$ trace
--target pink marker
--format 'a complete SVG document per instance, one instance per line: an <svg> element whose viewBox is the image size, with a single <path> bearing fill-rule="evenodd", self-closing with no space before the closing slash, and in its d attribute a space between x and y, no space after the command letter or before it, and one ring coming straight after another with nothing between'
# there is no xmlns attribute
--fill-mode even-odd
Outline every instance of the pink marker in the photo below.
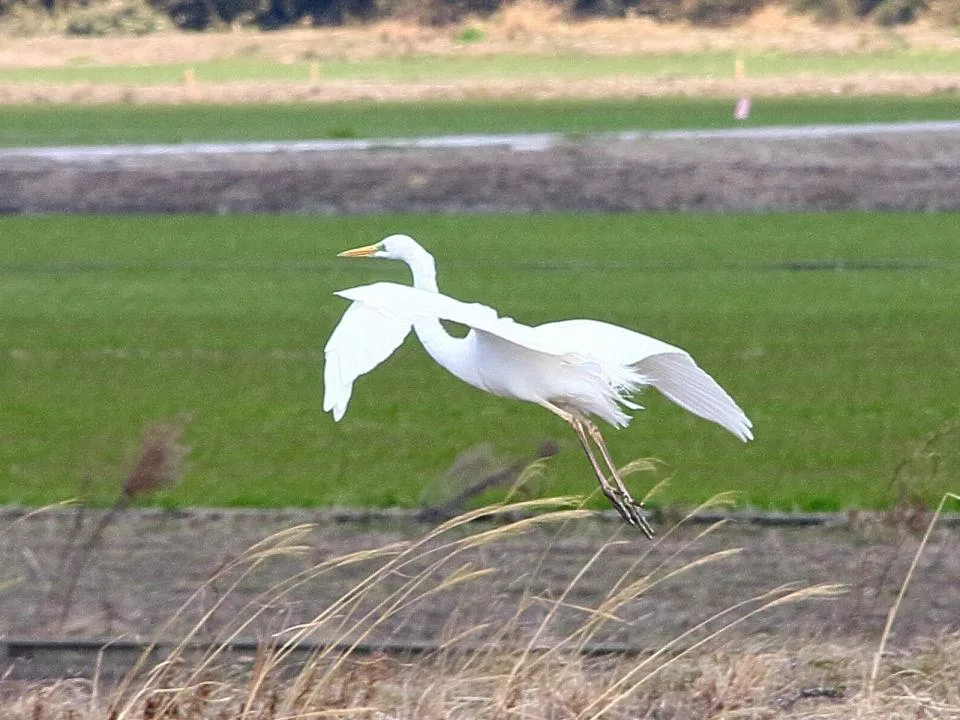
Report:
<svg viewBox="0 0 960 720"><path fill-rule="evenodd" d="M740 97L735 105L734 114L734 119L739 120L744 120L749 117L751 106L751 101L749 97Z"/></svg>

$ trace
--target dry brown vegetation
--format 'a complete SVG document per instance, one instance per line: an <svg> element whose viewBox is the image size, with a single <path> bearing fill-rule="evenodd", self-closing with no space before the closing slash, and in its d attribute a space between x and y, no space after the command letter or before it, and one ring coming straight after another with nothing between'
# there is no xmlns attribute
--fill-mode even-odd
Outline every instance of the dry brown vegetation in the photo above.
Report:
<svg viewBox="0 0 960 720"><path fill-rule="evenodd" d="M266 33L242 29L229 32L188 33L169 32L143 37L4 37L0 43L0 67L42 67L82 63L150 65L255 56L286 62L332 59L355 61L419 54L450 55L490 55L515 53L576 54L692 53L710 51L868 52L902 48L948 50L960 50L960 36L951 28L924 21L888 29L853 21L821 24L806 16L792 14L781 6L767 6L736 26L724 29L697 27L684 23L658 23L646 18L596 19L573 22L565 20L560 9L527 0L509 6L490 18L472 18L454 27L430 27L394 20L332 28L295 29ZM458 40L464 27L482 31L483 42L465 43Z"/></svg>
<svg viewBox="0 0 960 720"><path fill-rule="evenodd" d="M849 649L826 642L816 646L785 648L759 644L755 647L724 647L682 658L642 679L628 694L620 693L615 681L635 670L642 662L620 659L588 660L567 655L538 663L532 657L510 682L518 657L505 653L467 660L444 654L418 661L384 655L330 658L315 661L293 679L259 674L270 659L262 655L252 672L215 666L195 675L183 662L172 663L124 703L98 693L89 681L67 680L29 687L5 707L4 718L93 720L108 717L150 720L157 718L254 718L261 720L344 717L479 720L485 718L640 718L679 719L702 718L911 720L960 717L960 670L957 660L960 643L954 640L932 642L911 655L886 658L879 683L870 694L863 687L871 662L868 649Z"/></svg>
<svg viewBox="0 0 960 720"><path fill-rule="evenodd" d="M736 52L865 53L888 50L960 50L960 36L949 27L924 18L907 26L883 27L859 21L837 21L824 26L807 15L795 15L779 4L761 8L739 24L724 29L695 26L685 22L659 23L644 17L568 21L561 6L521 0L486 18L468 18L452 26L434 27L394 19L339 27L297 28L268 33L247 29L199 33L168 31L142 37L63 37L48 33L33 37L4 36L0 23L0 67L22 68L82 65L156 65L254 57L282 63L331 60L361 61L417 55L449 56L515 54L564 55L631 55L727 51ZM840 77L806 75L734 78L732 69L729 77L606 77L574 79L494 77L424 81L308 79L305 74L303 82L185 82L179 85L57 84L21 82L0 85L0 103L65 102L69 103L302 102L361 100L415 101L496 98L581 98L653 96L810 95L922 94L957 91L960 81L954 74L861 72ZM463 43L460 39L465 31L478 33L482 42Z"/></svg>
<svg viewBox="0 0 960 720"><path fill-rule="evenodd" d="M488 18L471 18L454 27L431 27L395 20L331 28L293 29L268 33L243 29L227 32L191 33L169 32L143 37L4 37L0 43L0 67L43 67L78 63L148 65L256 56L288 63L305 59L358 61L418 54L451 55L487 55L519 53L615 55L645 53L690 53L714 51L866 52L905 48L946 50L960 50L960 36L952 29L925 20L888 29L851 20L823 25L806 16L793 14L780 5L764 7L736 26L721 29L698 27L683 23L658 23L643 17L566 21L559 7L523 0ZM483 42L464 43L459 40L464 27L482 31Z"/></svg>
<svg viewBox="0 0 960 720"><path fill-rule="evenodd" d="M0 86L0 104L65 103L175 104L202 103L227 105L249 103L259 104L364 101L413 102L495 99L580 99L662 97L735 97L742 94L754 97L821 96L925 95L935 93L954 93L960 91L960 76L937 74L867 73L840 77L822 77L818 76L749 78L745 80L730 78L603 78L595 80L510 79L458 80L439 82L346 81L334 80L317 83L236 82L232 83L133 87L107 84L85 84L71 85L19 83Z"/></svg>
<svg viewBox="0 0 960 720"><path fill-rule="evenodd" d="M862 53L895 49L952 51L960 49L960 34L926 20L889 29L854 21L821 25L807 16L793 15L779 5L763 8L738 25L724 29L697 27L683 22L664 24L646 18L596 19L573 23L564 19L560 8L523 0L486 19L471 18L454 27L431 27L393 20L331 28L293 29L264 34L253 30L197 33L165 32L143 37L82 38L49 36L0 38L0 67L42 67L80 65L149 65L256 57L286 63L328 59L358 61L417 55L447 56L513 54L569 55L574 54L607 55L693 53L709 51ZM734 78L732 69L729 77L606 77L587 79L518 78L468 78L439 81L337 80L278 82L185 83L180 85L142 86L99 84L57 85L23 82L0 85L0 103L60 102L167 103L196 102L331 102L347 100L454 100L468 98L582 98L678 95L727 97L744 93L752 95L913 94L957 91L960 79L951 74L863 72L841 77L802 76ZM482 34L482 42L464 44L458 40L465 28Z"/></svg>
<svg viewBox="0 0 960 720"><path fill-rule="evenodd" d="M636 656L584 654L608 625L620 623L625 610L672 577L696 573L738 552L733 547L677 563L673 555L649 570L640 570L645 553L606 589L604 597L590 607L579 607L581 622L558 638L551 631L556 614L573 603L573 586L618 540L615 535L590 558L567 589L558 594L524 594L501 620L502 608L490 608L488 616L463 625L452 615L435 650L418 655L365 651L361 647L383 627L422 604L454 591L481 587L496 570L497 546L509 538L550 525L561 531L586 514L573 498L490 507L464 514L416 538L322 560L282 580L250 600L212 631L208 622L261 566L289 557L309 555L308 526L295 526L270 536L223 565L184 605L205 604L203 618L183 633L179 644L159 664L144 656L117 686L95 679L1 685L7 718L146 719L362 717L377 718L799 718L960 718L960 635L939 635L890 652L885 645L916 566L939 515L931 516L878 643L845 643L837 637L803 637L788 626L773 634L740 633L752 620L798 602L830 602L846 589L839 585L783 586L740 599L718 614L700 619L675 638ZM350 585L335 601L316 607L309 623L283 624L284 606L301 586L350 567L359 571ZM266 618L273 618L275 631L261 637L261 650L247 660L228 654L226 645ZM297 644L321 643L305 662L291 663ZM500 524L474 524L478 516L509 512L511 518ZM477 548L488 550L489 566L474 563ZM713 530L709 527L691 537L688 547ZM532 606L541 611L533 624L525 614ZM178 622L174 616L157 636Z"/></svg>

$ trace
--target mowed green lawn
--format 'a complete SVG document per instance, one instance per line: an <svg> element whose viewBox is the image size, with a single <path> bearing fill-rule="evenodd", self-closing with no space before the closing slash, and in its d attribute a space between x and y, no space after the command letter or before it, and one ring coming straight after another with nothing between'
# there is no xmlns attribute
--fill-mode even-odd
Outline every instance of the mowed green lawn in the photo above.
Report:
<svg viewBox="0 0 960 720"><path fill-rule="evenodd" d="M783 98L755 99L749 121L735 121L732 116L733 99L644 98L633 100L480 101L448 102L384 103L368 102L223 106L195 105L157 106L116 105L112 106L58 105L0 106L0 147L113 144L397 137L448 134L539 132L577 133L688 128L715 128L795 124L886 122L958 119L958 103L952 94L913 98L889 96L877 97Z"/></svg>
<svg viewBox="0 0 960 720"><path fill-rule="evenodd" d="M672 482L658 501L689 504L728 489L755 506L810 509L884 505L897 494L889 482L896 467L924 438L957 416L960 393L960 246L955 239L960 215L772 214L741 216L593 215L323 218L275 217L3 217L0 253L0 502L46 503L73 496L86 475L105 501L130 461L143 425L182 412L192 416L186 439L193 449L185 478L164 502L215 505L416 505L422 487L442 474L458 455L481 443L491 443L500 456L527 455L547 437L559 440L561 453L549 463L542 490L546 494L589 493L596 484L573 434L561 421L537 407L486 395L457 381L431 362L412 338L384 365L358 381L350 408L339 425L322 413L322 347L346 304L330 294L337 289L380 280L407 281L405 267L380 261L336 259L335 252L402 230L415 235L437 255L442 290L465 300L483 301L524 322L589 316L633 327L686 348L736 397L754 421L757 440L747 445L648 391L642 401L647 407L625 431L605 430L612 450L620 461L649 456L661 459ZM959 450L955 442L945 449L940 472L913 477L913 489L932 502L946 489L957 490ZM638 477L638 493L652 479Z"/></svg>

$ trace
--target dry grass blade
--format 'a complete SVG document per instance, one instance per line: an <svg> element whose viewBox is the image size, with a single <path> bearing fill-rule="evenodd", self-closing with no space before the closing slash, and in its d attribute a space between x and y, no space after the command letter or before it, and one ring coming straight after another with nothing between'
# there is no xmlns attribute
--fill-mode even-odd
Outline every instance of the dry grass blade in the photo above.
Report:
<svg viewBox="0 0 960 720"><path fill-rule="evenodd" d="M475 447L457 457L452 467L436 482L428 484L421 494L421 510L418 516L421 520L436 521L452 518L463 512L470 501L495 488L507 487L506 500L511 500L534 485L535 481L541 476L546 461L558 452L557 444L551 441L540 444L532 461L520 460L508 461L495 459L492 446L486 444Z"/></svg>
<svg viewBox="0 0 960 720"><path fill-rule="evenodd" d="M946 493L941 499L926 529L895 600L888 613L886 621L877 650L874 657L866 690L866 710L870 709L873 699L880 667L888 639L900 607L905 597L921 556L928 543L937 521L941 515L947 502L952 501L960 501L960 496L952 493Z"/></svg>
<svg viewBox="0 0 960 720"><path fill-rule="evenodd" d="M129 716L143 699L156 693L164 684L165 676L170 668L180 663L187 647L192 643L211 616L226 600L229 595L254 569L272 556L273 551L284 556L305 548L301 543L312 526L300 525L278 532L251 546L245 553L229 562L199 587L180 608L156 633L157 640L164 636L169 628L173 626L180 614L201 597L205 589L220 579L229 577L231 573L237 573L228 589L186 633L165 660L153 667L144 678L140 677L142 670L147 666L155 645L149 644L131 670L125 677L114 693L111 708L112 715L118 720ZM223 643L213 647L195 667L192 673L193 678L211 664L223 648ZM178 700L178 695L167 692L155 710L164 712ZM132 689L134 682L140 683L140 688ZM247 618L241 625L248 624L253 618ZM234 637L241 631L233 632Z"/></svg>
<svg viewBox="0 0 960 720"><path fill-rule="evenodd" d="M483 530L437 545L430 545L423 541L417 542L359 584L363 592L352 592L328 608L310 625L302 629L296 637L297 643L324 629L326 619L337 613L343 613L344 618L351 618L351 612L363 594L389 573L398 573L433 556L438 556L384 599L358 618L339 627L332 646L350 637L355 637L345 653L333 661L317 683L317 687L324 686L340 668L346 657L380 625L407 607L431 595L448 590L468 580L478 579L488 574L488 570L473 570L465 574L455 572L442 578L435 586L422 590L442 568L463 552L531 529L546 522L566 522L572 517L582 517L589 514L581 510L556 510L523 518L489 530ZM504 505L500 504L464 515L470 518L487 516L501 511L516 515L535 509L578 503L578 498L555 498L548 500L533 500ZM458 517L424 536L433 540L463 524ZM318 660L329 653L321 652L314 660ZM307 696L310 701L315 700L315 692Z"/></svg>
<svg viewBox="0 0 960 720"><path fill-rule="evenodd" d="M755 616L785 603L833 597L845 588L841 585L824 584L807 588L795 589L789 587L777 588L761 595L742 601L696 625L659 649L618 680L592 701L578 717L600 720L615 707L636 692L638 688L681 659ZM659 660L709 625L734 614L734 619L728 621L716 630L659 664ZM736 616L740 610L760 602L760 606ZM634 675L641 675L636 680Z"/></svg>
<svg viewBox="0 0 960 720"><path fill-rule="evenodd" d="M623 583L634 574L636 570L646 559L655 547L660 547L681 528L689 524L697 515L716 508L726 507L731 505L734 497L734 493L721 493L708 499L685 514L656 539L654 545L646 548L643 552L639 553L637 558L631 567L622 575L620 579L611 589L611 593L616 592ZM724 521L720 521L709 526L695 537L690 544L694 543L707 534L713 531L722 525ZM671 557L663 561L662 565L673 560L682 550L678 549Z"/></svg>
<svg viewBox="0 0 960 720"><path fill-rule="evenodd" d="M472 511L408 539L313 562L307 558L317 530L309 525L294 526L260 540L222 564L205 584L218 583L214 604L203 600L202 586L183 605L183 621L172 617L156 636L176 644L159 662L147 651L115 690L101 688L99 673L92 683L30 688L11 705L13 719L130 720L177 718L181 720L410 717L419 720L466 720L580 718L686 720L690 717L905 720L921 717L960 718L960 636L940 638L922 654L907 655L899 648L895 663L883 668L886 650L793 638L752 638L754 618L797 602L836 597L841 586L788 584L748 596L718 612L695 613L680 632L660 636L645 653L644 603L656 601L681 576L693 576L739 552L715 533L722 523L680 534L672 526L653 544L619 527L595 538L607 525L589 523L590 545L569 537L575 522L594 514L577 507L581 497L498 504ZM435 645L420 645L419 654L398 655L390 643L416 625L419 612L433 619L465 602L470 609L437 630ZM284 606L305 602L315 583L336 582L337 594L311 610L310 622L292 622ZM535 572L553 572L571 548L576 548L577 565L565 568L562 585L541 583ZM560 555L515 566L501 563L506 548ZM258 568L269 569L270 589L244 593L243 586ZM916 557L887 622L885 641L917 566ZM231 646L250 637L264 638L246 658ZM932 522L920 543L917 557L931 547ZM490 579L509 573L506 592ZM230 608L214 627L209 618L222 608ZM625 646L631 652L624 656L602 654ZM616 572L600 572L606 560L616 563ZM938 519L951 495L944 498L933 519ZM227 602L235 592L244 602Z"/></svg>
<svg viewBox="0 0 960 720"><path fill-rule="evenodd" d="M0 538L7 534L12 532L16 527L18 523L25 522L39 515L62 508L70 507L75 504L75 500L66 500L64 501L29 510L18 517L4 529L0 530Z"/></svg>

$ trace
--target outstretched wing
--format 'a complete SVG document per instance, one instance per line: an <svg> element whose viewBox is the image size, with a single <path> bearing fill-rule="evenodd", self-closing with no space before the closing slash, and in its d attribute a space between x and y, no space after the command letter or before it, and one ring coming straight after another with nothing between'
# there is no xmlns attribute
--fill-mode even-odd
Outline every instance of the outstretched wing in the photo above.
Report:
<svg viewBox="0 0 960 720"><path fill-rule="evenodd" d="M700 368L689 354L680 348L654 338L617 326L595 320L570 320L541 325L536 329L555 335L559 344L576 345L580 352L604 365L632 366L643 378L644 383L653 385L666 397L689 412L720 425L744 441L752 439L751 421L731 397L713 378Z"/></svg>
<svg viewBox="0 0 960 720"><path fill-rule="evenodd" d="M353 384L358 377L370 371L386 359L400 346L416 321L427 319L445 319L483 331L488 331L517 344L547 352L551 350L536 340L531 328L497 316L496 311L484 305L464 303L444 295L388 282L380 282L333 293L352 302L332 334L325 348L324 385L324 410L333 412L334 420L339 421L345 413L352 391Z"/></svg>
<svg viewBox="0 0 960 720"><path fill-rule="evenodd" d="M671 353L663 353L649 356L634 366L666 397L690 412L720 425L745 442L753 438L751 421L731 397L712 377L699 367L690 355L683 351Z"/></svg>
<svg viewBox="0 0 960 720"><path fill-rule="evenodd" d="M466 303L442 294L388 282L380 282L339 291L333 294L377 310L389 316L403 319L410 325L419 320L426 319L448 320L495 336L531 350L559 356L571 355L572 351L557 346L552 337L539 333L536 329L504 317L499 317L494 309L478 303Z"/></svg>
<svg viewBox="0 0 960 720"><path fill-rule="evenodd" d="M345 413L352 391L353 382L360 376L370 371L386 359L400 346L411 329L413 323L407 318L390 312L378 304L367 304L361 301L356 301L348 308L325 346L323 411L333 411L334 421L339 421Z"/></svg>
<svg viewBox="0 0 960 720"><path fill-rule="evenodd" d="M354 302L380 308L382 312L401 317L410 324L426 319L452 321L470 328L471 332L456 352L449 352L441 364L462 380L494 394L534 402L551 401L571 405L586 413L598 415L616 426L625 426L630 418L618 409L618 404L632 405L623 396L638 386L643 378L630 366L611 366L608 371L597 362L579 351L583 344L568 346L564 337L503 318L487 306L462 302L441 294L390 283L376 283L335 293Z"/></svg>

